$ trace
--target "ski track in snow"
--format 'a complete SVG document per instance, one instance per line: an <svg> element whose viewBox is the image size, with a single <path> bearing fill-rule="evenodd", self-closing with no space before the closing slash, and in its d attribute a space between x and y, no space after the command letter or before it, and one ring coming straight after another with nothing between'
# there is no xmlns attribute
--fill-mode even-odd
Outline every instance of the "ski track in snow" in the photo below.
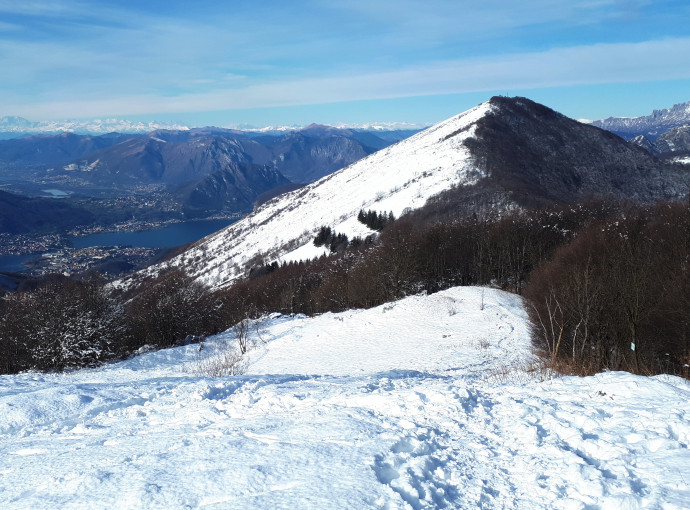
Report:
<svg viewBox="0 0 690 510"><path fill-rule="evenodd" d="M557 508L570 509L687 508L690 497L690 385L674 377L645 378L624 373L607 373L585 378L565 377L542 381L518 371L503 370L531 361L526 316L519 297L494 290L484 290L484 310L480 309L482 289L456 288L429 296L415 296L369 310L355 310L312 318L276 316L264 320L251 330L259 345L249 354L247 375L219 378L200 377L188 371L200 354L197 344L155 352L102 368L60 375L28 374L0 377L0 505L4 508L413 508ZM212 352L233 341L229 333L208 340L201 353Z"/></svg>

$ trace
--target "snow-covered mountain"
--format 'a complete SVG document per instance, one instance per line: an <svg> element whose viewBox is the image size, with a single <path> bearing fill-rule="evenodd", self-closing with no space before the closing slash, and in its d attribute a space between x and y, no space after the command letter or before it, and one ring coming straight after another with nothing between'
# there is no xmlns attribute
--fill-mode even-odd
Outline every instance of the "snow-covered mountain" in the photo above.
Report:
<svg viewBox="0 0 690 510"><path fill-rule="evenodd" d="M666 109L654 110L652 114L646 116L622 118L610 117L606 119L593 121L592 125L608 130L621 136L627 139L633 138L639 135L643 135L649 139L653 140L669 130L686 124L690 124L690 102L675 104L672 108Z"/></svg>
<svg viewBox="0 0 690 510"><path fill-rule="evenodd" d="M496 290L464 287L425 296L413 296L374 308L313 317L266 316L250 328L257 348L248 352L246 375L213 378L203 373L206 362L221 358L236 342L231 331L206 341L200 352L198 344L147 353L120 363L63 374L26 373L0 376L0 507L8 509L61 508L233 509L238 508L459 509L686 508L690 491L690 388L685 380L668 376L644 377L613 371L590 377L542 378L540 370L532 371L528 321L520 297Z"/></svg>
<svg viewBox="0 0 690 510"><path fill-rule="evenodd" d="M487 102L361 160L308 186L269 201L252 214L228 228L204 240L191 250L172 260L170 264L184 266L188 272L214 286L226 285L244 274L246 264L257 258L291 260L311 258L324 252L324 248L315 248L312 243L315 232L323 225L328 225L350 236L367 236L371 231L356 219L360 208L391 212L398 217L406 208L420 208L428 198L454 186L471 186L483 176L463 142L473 135L475 123L494 107Z"/></svg>
<svg viewBox="0 0 690 510"><path fill-rule="evenodd" d="M312 239L321 226L328 226L351 237L368 235L373 232L356 219L361 209L393 213L397 218L407 209L421 208L431 197L457 189L454 208L473 201L505 208L547 203L565 203L596 195L609 195L650 201L683 196L690 175L657 160L648 153L601 129L585 125L526 99L497 97L365 158L308 186L270 200L244 219L205 239L167 264L180 267L212 286L225 286L244 275L249 267L263 263L314 258L324 253L326 249L313 247Z"/></svg>

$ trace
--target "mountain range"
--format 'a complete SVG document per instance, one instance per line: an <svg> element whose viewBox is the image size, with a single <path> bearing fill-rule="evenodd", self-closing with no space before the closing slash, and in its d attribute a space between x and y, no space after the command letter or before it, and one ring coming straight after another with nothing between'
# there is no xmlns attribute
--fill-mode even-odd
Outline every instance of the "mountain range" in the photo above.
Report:
<svg viewBox="0 0 690 510"><path fill-rule="evenodd" d="M209 127L180 130L158 130L142 135L115 133L97 136L62 133L58 135L39 135L0 141L0 179L31 189L53 187L88 196L96 190L114 190L118 193L139 192L142 186L153 185L169 194L170 198L187 217L200 217L220 213L245 213L251 211L257 198L273 190L291 189L318 179L410 135L410 130L368 131L336 128L314 124L303 129L273 134Z"/></svg>
<svg viewBox="0 0 690 510"><path fill-rule="evenodd" d="M98 135L116 132L121 133L145 133L159 129L188 129L187 127L178 123L150 122L143 122L120 119L99 119L83 121L76 120L66 121L30 121L24 118L15 116L0 117L0 139L14 138L34 134L57 134L65 132L80 134Z"/></svg>
<svg viewBox="0 0 690 510"><path fill-rule="evenodd" d="M72 133L61 133L56 135L38 135L8 140L0 140L0 169L6 172L13 169L22 170L30 167L59 165L68 163L89 153L97 151L125 141L133 137L131 135L116 133L98 136L84 135L79 135Z"/></svg>
<svg viewBox="0 0 690 510"><path fill-rule="evenodd" d="M228 285L245 274L249 267L256 264L312 258L327 252L311 243L315 235L323 225L350 236L366 236L374 233L356 219L361 209L400 215L423 206L431 199L452 195L451 207L462 209L469 215L486 209L505 210L536 205L562 204L595 196L625 198L647 201L682 198L690 185L690 172L687 167L661 161L642 149L605 130L578 122L525 98L494 97L488 101L394 145L381 150L311 184L268 201L244 219L201 241L189 250L170 261L167 265L182 267L199 279L217 287Z"/></svg>
<svg viewBox="0 0 690 510"><path fill-rule="evenodd" d="M672 108L655 110L651 115L636 117L610 117L606 119L593 121L592 125L608 130L624 138L629 139L642 135L653 141L671 129L690 124L690 102L675 104Z"/></svg>
<svg viewBox="0 0 690 510"><path fill-rule="evenodd" d="M415 130L365 131L312 125L303 129L275 135L210 127L185 130L158 130L142 135L115 133L97 136L66 133L55 135L39 135L0 141L0 167L5 173L14 169L24 171L28 168L50 170L54 172L83 170L82 178L102 184L125 185L132 181L177 184L194 180L201 174L205 175L229 162L246 162L268 166L281 172L292 182L311 182L364 156L414 134Z"/></svg>
<svg viewBox="0 0 690 510"><path fill-rule="evenodd" d="M202 128L192 127L176 122L144 121L136 121L115 118L107 119L44 121L32 121L16 116L2 116L0 120L0 140L16 138L39 134L51 134L70 133L95 136L112 133L133 134L144 134L160 130L188 131L209 130L231 132L259 136L280 136L289 132L298 131L304 128L297 126L268 126L259 128L251 127L225 128ZM354 125L337 125L335 128L377 133L384 139L391 133L397 138L397 132L407 133L421 130L424 126L402 122L386 122L382 123L369 123Z"/></svg>
<svg viewBox="0 0 690 510"><path fill-rule="evenodd" d="M328 225L352 236L372 233L353 218L361 208L396 214L423 206L431 197L438 202L452 202L456 214L480 213L485 210L535 206L579 200L596 195L623 197L646 201L680 197L686 191L688 168L664 161L690 152L688 127L676 127L654 139L641 135L629 143L601 128L576 122L526 98L494 97L490 101L404 140L411 132L346 129L314 124L302 129L275 134L210 127L187 129L160 129L144 134L113 133L99 136L73 134L43 135L0 141L0 172L5 180L33 178L42 183L59 182L90 188L132 189L149 184L165 187L186 217L204 217L212 214L257 211L227 234L234 238L259 225L271 225L257 233L274 237L271 245L247 240L254 248L245 250L243 257L227 254L211 264L224 268L210 271L212 281L224 282L244 272L247 260L315 256L308 240L321 225ZM51 204L19 201L14 197L15 211L28 210L24 221L14 222L13 231L24 225L51 225ZM690 103L654 112L655 126L682 121ZM287 226L268 218L291 217L286 211L297 211ZM639 118L638 126L652 126L650 118ZM87 220L89 215L80 210L73 217ZM319 211L315 203L327 204L328 212ZM301 185L314 183L296 192Z"/></svg>

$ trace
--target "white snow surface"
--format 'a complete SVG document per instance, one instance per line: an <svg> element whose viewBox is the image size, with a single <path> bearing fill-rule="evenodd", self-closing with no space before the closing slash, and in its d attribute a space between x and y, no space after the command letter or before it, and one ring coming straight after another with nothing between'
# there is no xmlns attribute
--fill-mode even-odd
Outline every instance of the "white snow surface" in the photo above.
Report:
<svg viewBox="0 0 690 510"><path fill-rule="evenodd" d="M296 191L282 195L268 202L247 217L208 237L189 250L164 265L182 266L191 275L214 287L227 286L243 274L246 264L261 257L264 262L299 260L314 251L304 247L311 244L316 233L321 226L328 226L351 237L369 235L373 232L358 221L357 216L361 209L392 213L397 217L407 208L419 208L431 197L454 186L475 184L483 175L477 168L463 142L474 135L474 124L494 107L487 102L447 120L396 144L373 154L339 171ZM148 272L158 271L157 266Z"/></svg>
<svg viewBox="0 0 690 510"><path fill-rule="evenodd" d="M234 344L231 332L207 340L201 353L197 344L154 352L101 368L56 375L30 373L0 377L0 505L3 509L36 508L212 508L321 509L540 508L587 509L687 508L690 497L690 388L686 381L672 377L643 377L622 373L606 373L593 377L540 379L515 368L531 361L526 317L520 297L498 291L459 287L428 296L415 296L375 308L314 317L270 316L250 328L257 347L248 354L246 375L211 378L190 372L199 356L211 356Z"/></svg>

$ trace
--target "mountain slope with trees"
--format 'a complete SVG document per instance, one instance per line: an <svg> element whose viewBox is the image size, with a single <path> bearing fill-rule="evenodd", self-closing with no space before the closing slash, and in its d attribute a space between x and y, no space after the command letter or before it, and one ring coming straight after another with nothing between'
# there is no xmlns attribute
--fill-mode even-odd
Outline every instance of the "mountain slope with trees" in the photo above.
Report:
<svg viewBox="0 0 690 510"><path fill-rule="evenodd" d="M405 210L421 208L429 199L452 201L459 217L524 207L562 204L579 201L594 196L632 199L650 202L684 197L690 184L690 172L686 167L658 160L647 152L604 130L579 123L525 98L494 97L489 101L386 149L380 151L311 185L269 201L243 220L212 236L170 262L174 266L184 267L193 275L214 286L228 285L252 267L267 262L297 260L320 254L309 247L318 230L324 225L351 238L368 236L373 232L356 219L363 208L399 217Z"/></svg>
<svg viewBox="0 0 690 510"><path fill-rule="evenodd" d="M60 232L74 226L92 223L94 217L93 213L83 208L72 205L62 200L43 198L31 198L0 191L0 231L12 234L30 231L34 232L51 233Z"/></svg>

